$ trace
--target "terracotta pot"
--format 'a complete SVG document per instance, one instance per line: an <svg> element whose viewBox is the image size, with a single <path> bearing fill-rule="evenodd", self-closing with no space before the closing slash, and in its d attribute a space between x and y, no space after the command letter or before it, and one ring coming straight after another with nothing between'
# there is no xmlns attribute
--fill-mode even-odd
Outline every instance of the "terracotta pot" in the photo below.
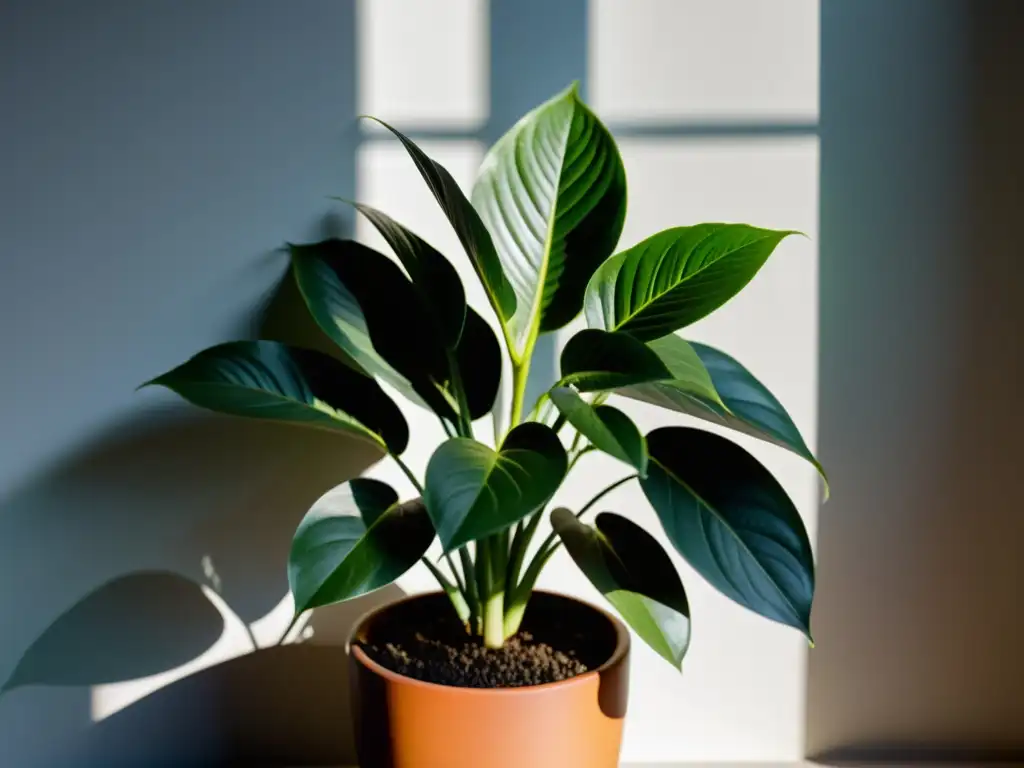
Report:
<svg viewBox="0 0 1024 768"><path fill-rule="evenodd" d="M355 735L361 768L616 768L618 761L628 688L629 633L621 622L605 612L567 596L538 591L531 600L523 626L542 620L573 622L567 626L580 626L587 637L596 638L605 660L589 672L564 681L520 688L482 689L453 687L419 681L391 671L374 662L358 644L373 636L374 622L412 601L435 601L439 612L451 609L440 592L411 597L368 613L357 623L349 642Z"/></svg>

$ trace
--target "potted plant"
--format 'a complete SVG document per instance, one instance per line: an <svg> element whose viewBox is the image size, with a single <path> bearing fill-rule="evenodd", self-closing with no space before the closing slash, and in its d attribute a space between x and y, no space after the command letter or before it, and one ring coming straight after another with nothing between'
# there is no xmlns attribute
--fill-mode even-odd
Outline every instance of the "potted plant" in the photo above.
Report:
<svg viewBox="0 0 1024 768"><path fill-rule="evenodd" d="M154 380L203 408L239 416L285 421L369 441L399 465L419 494L407 500L378 479L348 481L342 510L308 513L295 533L287 570L298 617L305 611L379 589L421 561L438 581L440 591L399 601L361 619L350 639L359 748L363 767L616 766L625 704L629 634L618 619L578 601L533 589L542 568L561 546L640 638L678 669L689 642L689 610L685 589L667 553L650 533L613 511L590 516L607 493L626 482L638 482L676 550L725 597L808 635L815 576L810 543L798 512L777 481L750 453L715 432L670 425L643 435L623 411L605 401L613 394L654 404L780 445L820 467L782 405L739 362L714 348L686 341L675 333L717 309L746 285L789 232L723 222L674 227L615 253L626 212L626 177L615 141L573 86L524 116L488 153L469 199L446 170L393 127L456 232L485 290L502 340L466 302L463 285L447 258L382 211L354 203L393 249L397 262L357 242L335 239L290 247L292 275L309 313L337 349L330 354L267 340L216 345ZM577 510L545 509L569 471L590 451L606 452L630 468ZM436 447L421 478L401 459L410 437L406 420L381 383L435 413L448 437ZM535 402L526 402L526 380L537 338L564 327L582 313L588 326L571 337L560 352L560 380ZM474 422L505 406L497 396L505 358L510 364L510 405L491 446L474 437ZM538 529L547 518L554 531L538 543ZM436 537L442 556L426 556Z"/></svg>

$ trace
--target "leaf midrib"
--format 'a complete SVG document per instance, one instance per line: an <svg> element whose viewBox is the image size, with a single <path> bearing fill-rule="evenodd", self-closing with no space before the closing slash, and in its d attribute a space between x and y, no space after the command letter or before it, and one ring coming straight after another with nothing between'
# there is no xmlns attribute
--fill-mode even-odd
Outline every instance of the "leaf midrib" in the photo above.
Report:
<svg viewBox="0 0 1024 768"><path fill-rule="evenodd" d="M652 297L640 305L612 328L613 331L620 330L624 325L651 306L686 283L694 279L708 269L716 265L724 259L734 254L760 242L769 239L770 235L766 234L748 242L738 248L723 254L713 261L700 267L699 269L677 282L668 289ZM695 243L689 250L691 254L721 230L720 226ZM660 258L659 265L665 261L665 251L663 251ZM614 294L612 306L614 310Z"/></svg>
<svg viewBox="0 0 1024 768"><path fill-rule="evenodd" d="M711 512L718 521L730 534L766 578L768 582L788 607L793 611L793 615L802 620L802 614L782 590L760 562L752 553L744 540L738 535L736 531L722 516L714 506L710 504L689 485L685 482L655 457L651 456L649 460L658 465L665 473L686 490L705 508ZM804 627L804 632L809 632L809 627Z"/></svg>

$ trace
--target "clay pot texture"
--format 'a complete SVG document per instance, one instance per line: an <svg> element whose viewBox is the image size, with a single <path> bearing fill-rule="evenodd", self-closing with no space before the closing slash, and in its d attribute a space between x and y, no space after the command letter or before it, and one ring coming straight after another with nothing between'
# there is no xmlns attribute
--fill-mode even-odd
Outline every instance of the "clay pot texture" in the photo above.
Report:
<svg viewBox="0 0 1024 768"><path fill-rule="evenodd" d="M438 611L450 610L446 597L439 592L411 597L367 614L356 625L348 644L351 672L350 679L356 743L361 768L617 768L628 692L629 633L621 622L605 612L571 597L543 592L534 593L523 627L539 615L593 627L607 659L587 672L567 680L535 686L487 689L454 687L420 681L388 670L370 658L358 644L372 636L375 619L412 601L434 601Z"/></svg>

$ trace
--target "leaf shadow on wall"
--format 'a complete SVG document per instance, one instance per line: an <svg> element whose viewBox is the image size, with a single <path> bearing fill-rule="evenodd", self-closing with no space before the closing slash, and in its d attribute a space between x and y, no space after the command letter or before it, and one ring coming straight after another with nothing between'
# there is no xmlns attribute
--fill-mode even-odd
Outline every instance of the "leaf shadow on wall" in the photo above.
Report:
<svg viewBox="0 0 1024 768"><path fill-rule="evenodd" d="M210 415L180 406L157 405L104 432L0 503L0 540L5 554L0 559L0 613L12 618L0 639L0 678L7 679L19 658L54 619L99 585L138 572L167 571L204 584L204 558L214 564L222 598L246 623L267 615L287 594L286 561L292 533L304 513L326 491L355 475L379 457L372 449L328 433ZM181 643L128 643L115 654L82 655L80 660L103 668L80 669L73 680L56 657L50 667L38 652L33 660L35 681L58 685L127 679L180 665L180 648L212 643L221 633L210 631L209 611L196 609L195 590L175 593L135 578L132 589L106 595L95 621L130 612L139 601L160 605L160 623L148 629L169 632L168 615ZM90 724L91 705L87 689L79 700L81 711L39 688L22 688L0 697L0 743L15 734L7 728L34 728L42 731L32 742L42 755L65 744ZM135 716L188 742L214 750L225 748L222 742L196 740L188 732L196 726L187 706L164 707L175 700L155 698ZM91 625L90 617L80 613L56 648L87 644L106 632ZM280 695L275 654L269 654L264 700ZM240 663L254 686L259 687L262 654ZM317 670L296 662L296 676L316 683ZM234 679L229 671L206 671L229 685ZM73 765L91 765L75 755ZM299 736L293 744L301 753L303 742ZM219 733L219 725L212 720L207 727Z"/></svg>

